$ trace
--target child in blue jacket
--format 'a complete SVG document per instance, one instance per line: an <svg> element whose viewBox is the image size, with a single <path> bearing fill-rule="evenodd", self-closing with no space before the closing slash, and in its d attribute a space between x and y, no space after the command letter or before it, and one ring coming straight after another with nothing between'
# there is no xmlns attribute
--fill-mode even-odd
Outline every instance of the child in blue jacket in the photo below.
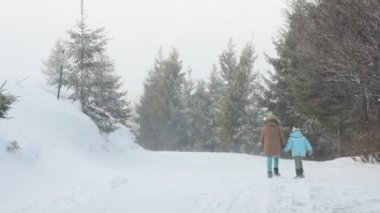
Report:
<svg viewBox="0 0 380 213"><path fill-rule="evenodd" d="M306 152L309 152L309 155L313 154L312 153L312 148L309 142L305 136L304 136L300 130L298 125L294 125L293 129L289 136L288 141L285 148L283 149L286 153L287 152L292 149L292 157L293 157L295 161L296 173L296 177L294 178L303 178L305 177L303 173L304 173L302 164L302 160L305 156Z"/></svg>

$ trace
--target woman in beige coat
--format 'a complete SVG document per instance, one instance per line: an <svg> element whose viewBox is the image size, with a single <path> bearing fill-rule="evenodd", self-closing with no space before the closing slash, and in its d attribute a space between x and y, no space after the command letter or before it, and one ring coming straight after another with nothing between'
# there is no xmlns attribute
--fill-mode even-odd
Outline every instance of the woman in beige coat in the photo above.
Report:
<svg viewBox="0 0 380 213"><path fill-rule="evenodd" d="M264 152L267 157L267 166L268 176L270 179L273 175L272 170L272 163L274 160L274 166L273 170L275 176L280 176L278 167L279 165L279 159L280 153L285 144L284 131L279 122L277 118L273 116L270 116L265 122L265 124L261 132L261 142L264 148Z"/></svg>

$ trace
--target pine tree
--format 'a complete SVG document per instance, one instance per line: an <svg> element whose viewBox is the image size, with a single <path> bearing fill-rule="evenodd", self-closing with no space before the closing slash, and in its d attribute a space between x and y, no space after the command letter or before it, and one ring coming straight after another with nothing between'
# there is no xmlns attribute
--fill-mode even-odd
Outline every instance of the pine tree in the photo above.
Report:
<svg viewBox="0 0 380 213"><path fill-rule="evenodd" d="M185 83L185 75L182 71L182 63L179 59L179 54L174 48L167 58L164 58L161 51L155 61L154 69L150 72L148 77L144 84L144 93L141 99L141 103L137 108L139 128L136 140L145 147L156 150L186 150L191 145L189 142L188 124L186 112L184 87Z"/></svg>
<svg viewBox="0 0 380 213"><path fill-rule="evenodd" d="M216 65L213 65L213 68L209 80L207 87L208 87L208 91L211 103L211 107L210 111L211 115L211 128L212 126L211 140L214 145L213 149L216 151L222 151L222 140L221 142L222 135L223 119L224 121L223 104L224 96L226 92L226 86L223 81L221 74L217 69Z"/></svg>
<svg viewBox="0 0 380 213"><path fill-rule="evenodd" d="M82 112L89 116L95 123L101 132L108 134L114 131L121 125L127 126L131 113L130 105L126 98L126 92L121 91L122 85L119 77L115 73L113 61L106 55L106 47L109 41L104 32L104 28L98 28L94 30L88 27L85 21L83 13L83 1L81 1L81 18L77 25L76 29L68 31L69 39L64 42L65 46L64 48L59 40L45 64L45 69L42 71L48 76L48 83L53 86L58 86L58 81L59 73L57 68L61 65L65 66L62 85L68 88L71 93L70 99L74 101L80 101ZM63 49L66 49L65 54L63 54Z"/></svg>
<svg viewBox="0 0 380 213"><path fill-rule="evenodd" d="M165 148L163 138L163 133L164 135L166 125L168 121L169 113L168 108L165 101L162 96L163 96L162 87L164 68L164 58L161 48L155 60L154 68L150 70L147 77L144 82L144 89L143 94L141 98L140 103L136 108L137 117L136 121L139 127L137 132L136 139L139 144L148 149L153 150L162 150Z"/></svg>
<svg viewBox="0 0 380 213"><path fill-rule="evenodd" d="M336 134L343 137L338 142L343 154L350 155L358 155L362 154L368 158L370 154L377 151L380 146L380 135L378 131L380 124L380 105L378 99L380 92L380 85L379 71L380 63L379 50L380 16L377 12L380 8L380 1L332 1L322 0L313 3L298 1L291 16L292 29L297 32L296 37L298 41L297 46L299 50L297 56L300 62L295 80L296 84L295 91L305 108L309 108L308 112L318 118L321 123L335 130ZM300 21L300 13L304 18ZM298 29L304 27L303 31ZM307 80L308 84L303 83Z"/></svg>
<svg viewBox="0 0 380 213"><path fill-rule="evenodd" d="M127 122L131 114L130 103L126 99L127 92L120 92L122 85L120 81L120 77L116 77L113 62L103 53L98 56L94 71L93 84L89 94L90 98L88 104L83 107L84 112L95 122L101 132L110 133L117 129L119 124L126 126L128 126Z"/></svg>
<svg viewBox="0 0 380 213"><path fill-rule="evenodd" d="M354 116L347 116L350 112L348 107L355 104L350 100L353 93L352 81L348 87L343 87L349 74L334 73L334 66L341 64L336 59L336 53L344 52L345 45L340 44L342 36L330 35L331 31L337 33L338 28L333 26L344 26L342 25L332 25L333 19L326 20L326 11L318 11L316 6L324 1L318 3L300 0L294 1L287 13L287 28L283 30L275 44L278 58L267 58L275 70L270 79L266 79L266 85L267 89L264 93L264 98L261 104L271 112L279 116L285 126L291 127L295 122L307 130L308 137L312 139L316 152L323 158L334 157L335 149L339 152L342 139L340 133L342 128L348 130L347 124L351 122ZM330 32L318 32L324 28L323 24L333 28ZM327 5L329 13L333 11L335 2ZM338 46L329 40L335 38L339 40ZM315 21L319 16L324 16L321 20ZM337 75L343 78L336 81ZM347 67L341 71L350 71ZM344 67L351 62L346 61Z"/></svg>
<svg viewBox="0 0 380 213"><path fill-rule="evenodd" d="M234 84L235 95L234 96L235 105L239 116L238 123L238 131L236 137L238 142L237 143L236 151L245 152L253 152L257 143L259 140L259 136L262 118L261 109L258 104L259 91L258 90L258 75L254 69L254 65L256 58L254 47L251 42L245 46L241 52L237 69L236 78Z"/></svg>
<svg viewBox="0 0 380 213"><path fill-rule="evenodd" d="M259 120L260 110L257 103L257 74L254 73L254 63L256 58L254 49L251 43L247 44L242 51L238 60L233 42L230 41L225 51L221 54L219 59L223 81L225 89L223 97L221 110L223 114L222 120L221 137L223 149L225 151L245 152L253 150L254 142L258 138L251 132L257 129L257 120Z"/></svg>
<svg viewBox="0 0 380 213"><path fill-rule="evenodd" d="M296 108L296 103L295 96L291 88L292 86L292 78L290 64L286 64L291 60L286 60L286 58L272 58L268 57L267 60L272 65L274 69L274 73L269 73L269 78L264 78L263 95L260 99L260 103L261 107L265 108L272 114L276 115L280 120L283 126L291 128L291 126L297 123L303 122L305 118L299 112ZM278 54L282 54L279 51ZM280 57L286 57L285 55Z"/></svg>
<svg viewBox="0 0 380 213"><path fill-rule="evenodd" d="M187 140L188 142L186 147L185 150L195 150L202 151L198 145L196 141L197 141L197 131L198 133L197 127L195 124L196 120L194 118L194 114L196 106L196 103L195 92L197 89L197 83L192 77L192 69L189 67L186 74L184 78L183 89L183 95L182 99L184 110L183 108L183 113L185 121L185 123L187 127L186 132L187 136Z"/></svg>
<svg viewBox="0 0 380 213"><path fill-rule="evenodd" d="M207 89L207 85L205 81L198 81L196 85L195 93L191 96L192 98L191 105L187 106L191 109L191 119L190 126L192 130L191 133L191 140L194 144L195 150L200 151L216 151L217 141L213 134L213 124L212 103L210 95Z"/></svg>
<svg viewBox="0 0 380 213"><path fill-rule="evenodd" d="M219 57L219 62L223 79L226 85L226 89L225 94L223 98L223 108L222 106L223 117L221 134L222 148L223 151L229 151L236 150L237 145L238 142L235 137L237 133L238 129L238 114L236 106L235 108L234 95L234 82L236 75L237 65L238 67L236 53L232 40L230 40L227 47Z"/></svg>
<svg viewBox="0 0 380 213"><path fill-rule="evenodd" d="M92 30L82 21L78 26L78 31L71 30L69 33L71 39L67 43L69 61L70 67L69 81L68 86L73 92L70 97L73 100L80 100L82 111L90 117L96 124L101 132L108 133L112 132L117 129L118 124L127 125L127 121L130 116L130 108L129 103L126 99L126 92L120 92L121 86L120 77L116 76L114 69L113 63L105 53L108 40L104 34L104 28Z"/></svg>
<svg viewBox="0 0 380 213"><path fill-rule="evenodd" d="M189 136L187 132L188 127L187 124L183 95L184 91L185 75L182 71L182 61L179 60L179 54L177 50L173 49L169 56L165 61L164 84L164 89L165 99L168 104L170 114L170 118L168 128L166 134L168 141L170 147L176 150L182 150L190 145L188 140Z"/></svg>
<svg viewBox="0 0 380 213"><path fill-rule="evenodd" d="M58 87L60 79L60 75L61 69L62 68L66 69L68 64L67 57L65 53L65 49L61 40L58 40L55 45L55 46L51 51L51 53L49 57L46 61L43 61L44 69L43 67L42 72L46 75L47 79L47 84L51 86ZM62 72L62 86L67 86L68 84L68 75L67 77L68 72Z"/></svg>
<svg viewBox="0 0 380 213"><path fill-rule="evenodd" d="M93 85L94 71L96 69L98 56L104 52L108 41L104 35L104 28L99 28L95 30L90 29L84 21L82 21L77 25L78 29L76 31L72 30L68 31L69 37L70 35L70 40L66 42L67 48L67 52L69 59L69 71L70 69L69 78L69 82L68 87L73 90L73 94L69 97L74 100L79 100L82 106L86 106L89 101L90 97L91 90Z"/></svg>

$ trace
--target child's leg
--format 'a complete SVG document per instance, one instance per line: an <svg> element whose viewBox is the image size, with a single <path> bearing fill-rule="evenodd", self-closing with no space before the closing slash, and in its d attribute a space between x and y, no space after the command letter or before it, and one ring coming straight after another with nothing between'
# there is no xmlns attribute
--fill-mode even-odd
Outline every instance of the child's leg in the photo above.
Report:
<svg viewBox="0 0 380 213"><path fill-rule="evenodd" d="M305 176L303 174L302 159L304 157L299 156L295 156L294 159L295 160L296 172L297 177L304 178Z"/></svg>
<svg viewBox="0 0 380 213"><path fill-rule="evenodd" d="M268 172L272 172L272 162L273 156L268 155L267 158L267 170Z"/></svg>
<svg viewBox="0 0 380 213"><path fill-rule="evenodd" d="M302 157L300 156L294 156L295 164L296 169L301 169L302 167Z"/></svg>
<svg viewBox="0 0 380 213"><path fill-rule="evenodd" d="M301 157L297 156L292 157L294 158L295 166L296 170L295 168L296 173L296 177L299 177L300 175L300 158Z"/></svg>

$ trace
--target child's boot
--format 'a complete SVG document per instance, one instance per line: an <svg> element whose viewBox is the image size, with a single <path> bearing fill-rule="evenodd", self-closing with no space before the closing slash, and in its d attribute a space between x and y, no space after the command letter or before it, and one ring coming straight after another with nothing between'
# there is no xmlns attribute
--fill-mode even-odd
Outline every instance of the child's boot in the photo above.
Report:
<svg viewBox="0 0 380 213"><path fill-rule="evenodd" d="M274 176L281 176L279 173L279 169L278 168L274 168Z"/></svg>
<svg viewBox="0 0 380 213"><path fill-rule="evenodd" d="M296 174L295 179L301 178L300 177L300 169L296 169Z"/></svg>
<svg viewBox="0 0 380 213"><path fill-rule="evenodd" d="M300 168L300 178L305 178L303 168Z"/></svg>

